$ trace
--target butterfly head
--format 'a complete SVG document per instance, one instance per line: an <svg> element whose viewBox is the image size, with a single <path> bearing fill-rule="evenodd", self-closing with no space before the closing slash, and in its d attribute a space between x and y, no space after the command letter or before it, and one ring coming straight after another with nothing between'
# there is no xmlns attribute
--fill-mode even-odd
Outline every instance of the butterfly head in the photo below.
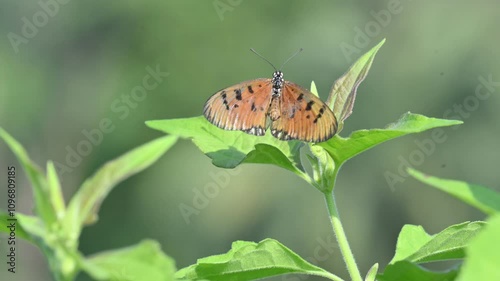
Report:
<svg viewBox="0 0 500 281"><path fill-rule="evenodd" d="M282 71L275 71L273 74L272 82L273 88L273 96L280 96L282 88L283 88L284 80Z"/></svg>

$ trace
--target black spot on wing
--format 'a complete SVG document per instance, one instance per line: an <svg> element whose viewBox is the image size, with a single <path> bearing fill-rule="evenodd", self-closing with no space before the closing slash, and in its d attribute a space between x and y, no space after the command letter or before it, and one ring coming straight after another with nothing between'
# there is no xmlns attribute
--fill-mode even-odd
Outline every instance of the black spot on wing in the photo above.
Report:
<svg viewBox="0 0 500 281"><path fill-rule="evenodd" d="M302 92L297 98L297 101L301 101L303 99L304 95Z"/></svg>
<svg viewBox="0 0 500 281"><path fill-rule="evenodd" d="M254 92L251 85L247 85L249 86L247 87L249 92L252 94L254 93Z"/></svg>
<svg viewBox="0 0 500 281"><path fill-rule="evenodd" d="M254 112L256 112L257 108L255 107L255 103L253 102L251 106L251 110Z"/></svg>
<svg viewBox="0 0 500 281"><path fill-rule="evenodd" d="M221 94L222 100L223 98L223 103L225 106L226 110L229 110L229 107L227 99L227 95L224 90L223 92L222 90Z"/></svg>
<svg viewBox="0 0 500 281"><path fill-rule="evenodd" d="M242 100L242 98L241 89L235 89L234 91L236 96L235 96L237 100Z"/></svg>
<svg viewBox="0 0 500 281"><path fill-rule="evenodd" d="M310 111L312 108L313 103L314 105L314 100L313 102L312 100L308 102L306 108L305 109L306 111Z"/></svg>
<svg viewBox="0 0 500 281"><path fill-rule="evenodd" d="M318 121L318 119L322 117L320 116L323 116L323 114L325 111L325 106L323 105L324 106L320 108L318 115L316 115L316 119L315 117L313 123L319 122Z"/></svg>

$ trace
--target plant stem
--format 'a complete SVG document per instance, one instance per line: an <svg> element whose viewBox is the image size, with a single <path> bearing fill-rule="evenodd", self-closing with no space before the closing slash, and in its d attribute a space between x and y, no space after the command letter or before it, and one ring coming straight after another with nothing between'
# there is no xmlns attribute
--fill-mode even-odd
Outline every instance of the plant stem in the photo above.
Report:
<svg viewBox="0 0 500 281"><path fill-rule="evenodd" d="M363 280L359 270L357 266L352 252L348 243L347 238L340 220L334 197L333 192L325 192L324 194L328 209L334 233L335 233L340 250L347 267L347 269L352 280L353 281L361 281Z"/></svg>

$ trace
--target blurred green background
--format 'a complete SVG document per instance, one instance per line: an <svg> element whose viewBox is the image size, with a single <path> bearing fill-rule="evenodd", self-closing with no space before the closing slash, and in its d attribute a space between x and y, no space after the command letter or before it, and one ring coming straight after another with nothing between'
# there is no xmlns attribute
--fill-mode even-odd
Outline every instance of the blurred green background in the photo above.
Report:
<svg viewBox="0 0 500 281"><path fill-rule="evenodd" d="M354 111L341 134L346 137L353 130L383 127L408 111L434 117L457 118L458 114L449 112L461 106L464 123L456 129L444 128L447 140L415 165L417 169L443 177L460 179L499 189L500 177L498 172L500 103L499 7L496 1L412 1L408 0L346 1L250 1L228 0L206 1L81 1L73 0L9 1L3 0L0 12L0 124L26 147L33 159L43 167L48 158L67 166L68 151L77 149L87 132L98 129L103 119L110 119L114 128L76 164L60 171L66 199L72 195L84 179L105 162L162 134L145 127L145 120L201 116L204 102L215 90L249 79L272 76L273 69L248 50L253 47L278 66L301 46L305 50L285 67L285 78L307 87L313 79L324 100L333 82L361 55L386 37L387 42L378 53L370 73L359 89ZM104 202L98 223L83 230L80 248L85 255L135 244L146 237L158 240L166 253L174 258L179 268L192 264L200 257L226 252L234 240L259 241L267 237L276 239L316 264L344 277L346 271L337 248L324 245L333 238L322 196L295 175L272 166L244 165L230 173L216 167L189 141L181 140L153 167L119 185ZM387 172L397 174L398 167L420 148L415 144L431 138L431 131L392 141L356 157L344 166L337 181L336 195L344 225L362 273L377 261L383 267L392 257L398 233L404 224L423 225L428 232L435 233L451 224L484 218L481 213L408 177L390 186L386 180ZM18 273L8 274L2 254L0 280L51 280L47 264L39 250L26 243L20 243L18 250ZM3 142L0 146L1 173L6 174L6 165L18 166L18 212L32 213L32 192L18 162ZM185 218L180 211L182 204L193 206L194 195L214 183L222 188L197 214ZM170 74L138 100L125 101L148 74L148 66ZM489 97L479 100L474 92L481 83L479 76L496 82L480 91ZM296 275L269 280L304 280ZM8 246L3 239L0 244L1 254ZM0 207L6 209L3 192ZM82 274L77 280L89 280Z"/></svg>

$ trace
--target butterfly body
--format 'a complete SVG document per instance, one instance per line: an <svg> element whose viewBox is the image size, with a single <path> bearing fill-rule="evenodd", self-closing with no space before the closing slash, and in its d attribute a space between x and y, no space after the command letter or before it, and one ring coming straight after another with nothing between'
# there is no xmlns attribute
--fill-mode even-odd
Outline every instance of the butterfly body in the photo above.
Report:
<svg viewBox="0 0 500 281"><path fill-rule="evenodd" d="M271 81L272 82L272 86L273 92L272 94L273 98L277 98L281 96L281 94L284 82L283 73L280 71L276 71L273 75L273 77Z"/></svg>
<svg viewBox="0 0 500 281"><path fill-rule="evenodd" d="M208 121L224 130L240 130L250 134L261 136L265 134L266 129L269 125L272 135L281 140L300 140L310 142L322 142L332 137L337 129L337 122L335 116L328 106L308 90L294 83L284 80L282 71L275 71L272 79L261 78L243 82L219 91L209 98L204 107L204 114ZM269 117L270 124L266 124Z"/></svg>

